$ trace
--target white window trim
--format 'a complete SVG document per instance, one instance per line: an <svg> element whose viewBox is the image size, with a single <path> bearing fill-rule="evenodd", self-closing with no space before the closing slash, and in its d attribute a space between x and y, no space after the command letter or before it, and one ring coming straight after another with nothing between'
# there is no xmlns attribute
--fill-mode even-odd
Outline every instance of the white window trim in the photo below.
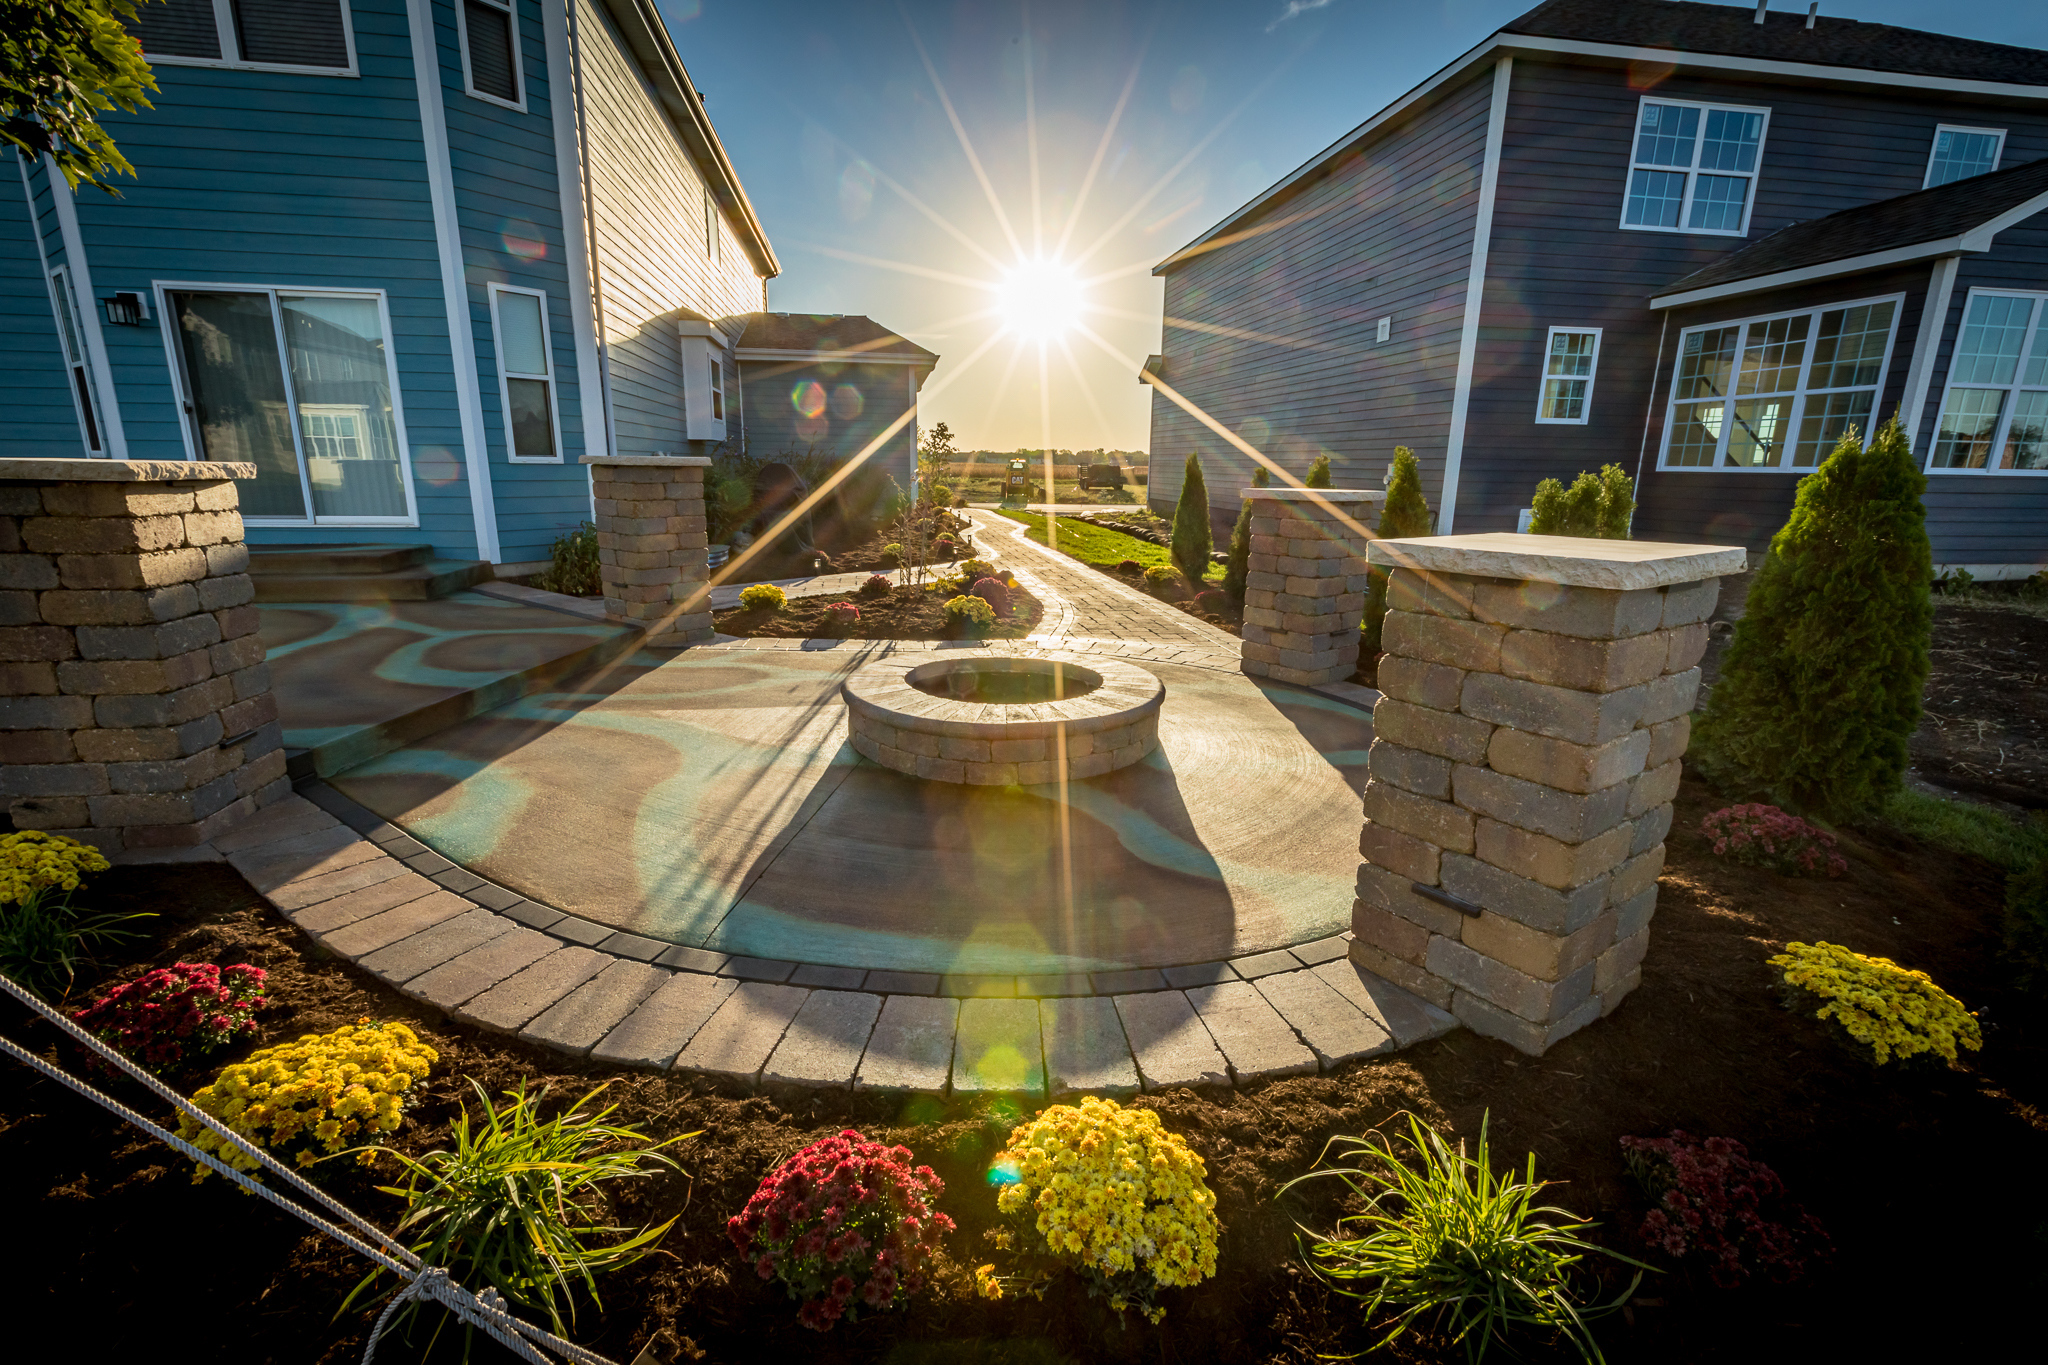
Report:
<svg viewBox="0 0 2048 1365"><path fill-rule="evenodd" d="M2037 478L2048 477L2048 469L2023 470L1998 468L1990 462L2002 457L2015 406L2012 402L2003 403L2000 419L1992 437L1990 458L1984 468L1937 467L1932 462L1939 440L1941 419L1947 411L1950 393L1952 389L2002 389L2007 397L2038 387L2023 384L2024 368L2034 338L2048 326L2048 291L2035 291L1972 287L1967 291L1955 339L1949 353L1948 368L1927 449L1923 472L1931 476L1980 476ZM2024 335L2013 381L2003 386L1985 383L1954 383L1955 354L1975 300L1980 296L2033 299L2036 304L2028 332Z"/></svg>
<svg viewBox="0 0 2048 1365"><path fill-rule="evenodd" d="M239 37L236 31L229 0L213 0L217 37L223 56L219 58L202 58L144 53L150 65L179 66L218 69L259 71L352 78L360 78L360 67L349 0L338 0L349 64L342 68L247 61L240 59Z"/></svg>
<svg viewBox="0 0 2048 1365"><path fill-rule="evenodd" d="M539 289L494 283L488 287L493 342L499 379L505 454L509 463L534 465L563 464L563 450L560 421L559 386L556 382L554 349L546 291ZM542 334L549 371L543 375L508 371L505 365L498 302L499 296L506 293L529 295L539 300ZM548 385L553 457L519 456L514 451L509 385L511 378L542 380Z"/></svg>
<svg viewBox="0 0 2048 1365"><path fill-rule="evenodd" d="M1683 100L1647 95L1640 98L1630 129L1619 221L1622 230L1681 235L1706 235L1737 238L1746 236L1760 189L1772 110L1767 106L1751 106L1733 103ZM1749 173L1722 171L1702 172L1697 163L1704 140L1704 120L1695 141L1693 164L1682 172L1687 178L1677 226L1667 227L1628 223L1628 200L1636 169L1635 150L1640 136L1643 107L1650 103L1670 106L1760 114L1762 119L1757 146L1755 170ZM1698 177L1703 174L1744 176L1751 182L1740 227L1734 231L1687 227ZM1647 169L1681 174L1676 167L1641 167Z"/></svg>
<svg viewBox="0 0 2048 1365"><path fill-rule="evenodd" d="M493 105L522 113L526 112L527 81L524 70L520 39L520 20L515 0L478 0L487 6L504 11L510 19L511 59L515 84L520 97L518 101L509 101L476 88L473 82L467 31L466 6L463 0L454 0L454 6L465 92L469 96Z"/></svg>
<svg viewBox="0 0 2048 1365"><path fill-rule="evenodd" d="M153 280L152 288L172 382L178 427L190 462L204 460L191 415L186 410L190 389L169 296L174 292L203 291L261 293L269 297L284 377L306 513L306 518L244 517L245 524L257 527L294 528L345 526L417 528L419 524L413 473L413 454L407 433L388 298L385 290L311 285L178 280ZM315 514L295 397L290 380L288 355L277 297L281 295L375 298L383 331L396 448L407 509L404 517L322 517Z"/></svg>
<svg viewBox="0 0 2048 1365"><path fill-rule="evenodd" d="M1684 474L1805 475L1817 468L1824 455L1813 465L1740 466L1719 464L1726 453L1729 438L1724 406L1739 401L1736 394L1724 395L1723 431L1717 446L1716 463L1705 465L1670 465L1669 448L1676 422L1676 381L1685 337L1693 333L1805 315L1814 319L1802 357L1794 404L1786 422L1796 444L1798 427L1804 416L1819 316L1824 313L1890 302L1895 304L1873 393L1871 422L1878 420L1906 297L1904 292L1828 303L1805 309L1778 310L1740 318L1718 320L1684 328L1680 332L1670 369L1658 378L1667 387L1665 415L1657 471ZM1741 361L1740 336L1733 372L1739 373ZM1847 391L1833 388L1822 393Z"/></svg>
<svg viewBox="0 0 2048 1365"><path fill-rule="evenodd" d="M1943 132L1994 136L1997 140L1991 166L1984 174L1989 174L1998 170L2002 161L2004 143L2008 130L1944 124L1938 124L1930 140L1930 148L1923 176L1923 188L1933 188L1931 177L1934 169L1940 136Z"/></svg>
<svg viewBox="0 0 2048 1365"><path fill-rule="evenodd" d="M58 330L59 349L62 353L66 380L79 425L82 445L90 458L109 458L104 417L98 399L98 380L93 370L89 351L79 360L73 360L66 337L65 309L71 313L71 329L77 336L79 347L84 348L84 319L78 316L77 296L68 266L58 265L49 270L46 281ZM85 371L87 395L80 396L75 373L80 367ZM96 429L99 434L99 445L95 450L91 433ZM94 404L88 417L86 402Z"/></svg>
<svg viewBox="0 0 2048 1365"><path fill-rule="evenodd" d="M1548 329L1540 358L1539 380L1535 423L1541 425L1587 425L1590 420L1597 377L1597 371L1604 330L1598 327L1570 326L1553 326ZM1549 380L1548 363L1554 338L1560 333L1579 335L1590 334L1593 338L1593 351L1587 376L1581 416L1577 418L1544 417L1545 394Z"/></svg>

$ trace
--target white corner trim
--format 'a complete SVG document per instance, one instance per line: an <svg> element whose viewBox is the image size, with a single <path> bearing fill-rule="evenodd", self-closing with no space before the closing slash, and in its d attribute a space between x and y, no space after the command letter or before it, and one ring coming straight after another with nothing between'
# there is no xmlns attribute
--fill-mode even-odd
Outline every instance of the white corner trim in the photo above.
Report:
<svg viewBox="0 0 2048 1365"><path fill-rule="evenodd" d="M93 285L76 210L75 193L66 184L53 159L46 152L43 162L66 255L66 262L77 301L78 324L82 332L90 362L103 395L100 414L107 457L115 459L128 459L120 401L101 327L97 296ZM30 206L31 230L35 229L32 201Z"/></svg>
<svg viewBox="0 0 2048 1365"><path fill-rule="evenodd" d="M577 0L543 0L542 9L549 98L569 288L569 305L574 339L582 435L580 454L609 449L604 385L598 350L590 264L590 245L585 234L585 193L577 122L576 77L569 47L566 7Z"/></svg>
<svg viewBox="0 0 2048 1365"><path fill-rule="evenodd" d="M1914 350L1909 366L1902 405L1908 449L1916 446L1936 357L1944 331L1960 258L1956 255L1947 255L1936 260L1932 270L1918 325Z"/></svg>
<svg viewBox="0 0 2048 1365"><path fill-rule="evenodd" d="M451 349L452 367L479 557L497 564L501 555L482 414L481 387L454 194L445 109L432 0L406 0L427 173Z"/></svg>
<svg viewBox="0 0 2048 1365"><path fill-rule="evenodd" d="M1495 65L1482 178L1476 214L1458 356L1454 397L1450 418L1436 535L1453 533L1464 440L1475 368L1477 344L1506 115L1514 58L1503 56Z"/></svg>

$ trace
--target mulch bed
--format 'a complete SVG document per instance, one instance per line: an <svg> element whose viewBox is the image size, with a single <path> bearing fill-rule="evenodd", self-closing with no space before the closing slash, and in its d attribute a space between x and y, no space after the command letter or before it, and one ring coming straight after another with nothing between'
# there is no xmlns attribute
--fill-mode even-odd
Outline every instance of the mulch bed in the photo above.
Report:
<svg viewBox="0 0 2048 1365"><path fill-rule="evenodd" d="M849 601L860 609L860 619L846 638L882 640L967 638L946 616L942 605L952 594L894 584L887 596L868 597L857 592L789 599L782 610L736 608L714 614L715 629L724 634L743 637L824 638L841 633L829 612L830 605ZM1015 639L1028 637L1043 614L1043 604L1021 587L1011 589L1009 614L974 638Z"/></svg>
<svg viewBox="0 0 2048 1365"><path fill-rule="evenodd" d="M1610 1360L1706 1363L1753 1356L1969 1358L2031 1326L2030 1306L2048 1286L2048 1227L2027 1182L2048 1152L2048 1061L2043 1020L2009 995L1995 952L2000 876L1990 865L1879 833L1845 840L1851 871L1842 881L1798 881L1715 861L1695 830L1718 800L1690 780L1682 792L1644 984L1616 1013L1534 1060L1468 1031L1336 1073L1211 1094L1177 1090L1143 1099L1205 1157L1225 1230L1219 1277L1198 1291L1175 1291L1163 1329L1123 1327L1071 1283L1044 1299L988 1304L971 1296L993 1203L982 1175L1018 1112L1012 1105L822 1093L746 1094L692 1078L621 1075L608 1093L626 1117L662 1134L704 1130L680 1150L690 1175L643 1182L620 1194L615 1217L630 1224L682 1215L657 1256L603 1280L604 1312L584 1305L577 1338L624 1363L653 1335L653 1360L879 1362L1300 1361L1364 1351L1373 1341L1355 1307L1300 1270L1293 1221L1328 1226L1330 1190L1276 1204L1277 1185L1309 1167L1331 1134L1357 1133L1407 1110L1469 1138L1489 1111L1498 1160L1534 1149L1552 1201L1599 1219L1608 1244L1644 1255L1631 1233L1647 1206L1624 1172L1617 1138L1673 1128L1740 1138L1828 1228L1838 1254L1803 1285L1721 1291L1691 1268L1649 1278L1630 1312L1596 1327ZM216 1180L194 1187L183 1162L85 1101L15 1065L0 1066L0 1194L16 1225L6 1244L17 1320L64 1323L77 1353L111 1359L159 1355L168 1341L202 1337L207 1360L341 1363L358 1358L369 1314L333 1315L364 1268L341 1248ZM803 1144L849 1125L910 1146L948 1182L942 1207L960 1222L951 1264L912 1310L815 1334L734 1256L722 1228L772 1166ZM526 1078L568 1098L595 1082L594 1068L449 1023L320 953L222 866L118 869L93 880L91 905L160 913L118 978L176 960L253 961L272 972L261 1042L373 1017L406 1019L442 1056L396 1145L415 1153L442 1142L473 1077L495 1092ZM1922 1077L1875 1070L1807 1018L1781 1009L1765 959L1787 940L1819 937L1922 967L1995 1025L1966 1070ZM328 1177L339 1196L388 1227L400 1206L351 1167ZM9 1035L55 1051L51 1032L10 1007L0 1017ZM1390 1353L1400 1360L1457 1360L1443 1344L1422 1339ZM456 1360L460 1334L449 1333L433 1359ZM475 1360L507 1358L479 1340ZM417 1356L387 1341L388 1359Z"/></svg>
<svg viewBox="0 0 2048 1365"><path fill-rule="evenodd" d="M1932 670L1925 696L1923 720L1908 747L1915 774L1949 788L1979 794L2034 809L2048 809L2048 616L2020 610L1948 603L1937 597L1933 627Z"/></svg>

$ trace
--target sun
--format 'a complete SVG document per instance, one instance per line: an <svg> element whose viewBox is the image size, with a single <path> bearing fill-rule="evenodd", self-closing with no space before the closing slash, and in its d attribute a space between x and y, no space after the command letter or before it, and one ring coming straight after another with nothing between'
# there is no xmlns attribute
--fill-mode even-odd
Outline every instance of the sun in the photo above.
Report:
<svg viewBox="0 0 2048 1365"><path fill-rule="evenodd" d="M996 285L996 312L1006 329L1025 338L1047 341L1057 339L1077 323L1085 307L1082 286L1072 267L1056 260L1033 259L1016 266Z"/></svg>

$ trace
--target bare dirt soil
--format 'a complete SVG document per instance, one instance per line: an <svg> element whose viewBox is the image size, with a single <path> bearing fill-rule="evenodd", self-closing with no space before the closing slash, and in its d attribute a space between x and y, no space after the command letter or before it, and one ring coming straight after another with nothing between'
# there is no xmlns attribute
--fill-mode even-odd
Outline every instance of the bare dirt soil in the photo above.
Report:
<svg viewBox="0 0 2048 1365"><path fill-rule="evenodd" d="M1995 606L1952 604L1937 597L1933 627L1932 670L1925 695L1923 720L1909 747L1915 774L1940 785L2038 810L2048 808L2048 614Z"/></svg>
<svg viewBox="0 0 2048 1365"><path fill-rule="evenodd" d="M1801 1286L1724 1291L1683 1265L1647 1280L1628 1313L1599 1323L1600 1342L1614 1361L1715 1362L1741 1358L1968 1358L2030 1326L2048 1279L2048 1219L2029 1190L2048 1150L2048 1026L2010 995L1995 955L2001 876L1991 865L1875 832L1844 839L1851 870L1841 881L1794 880L1714 860L1696 830L1717 799L1690 780L1682 794L1642 987L1614 1014L1534 1060L1469 1031L1335 1073L1213 1093L1178 1090L1142 1098L1205 1157L1224 1228L1219 1276L1199 1290L1172 1293L1164 1328L1126 1327L1071 1285L1037 1301L990 1304L971 1295L994 1203L983 1175L1020 1110L1014 1101L893 1100L839 1093L748 1094L683 1077L620 1075L608 1093L652 1133L704 1132L681 1149L690 1176L650 1181L622 1194L614 1214L631 1225L681 1215L658 1255L603 1281L604 1310L584 1305L576 1337L623 1363L654 1338L653 1360L876 1362L1301 1361L1364 1351L1374 1340L1355 1307L1305 1274L1296 1255L1296 1222L1323 1228L1338 1211L1328 1188L1276 1203L1277 1186L1310 1166L1328 1138L1385 1123L1405 1109L1470 1139L1489 1112L1499 1161L1533 1150L1554 1201L1600 1220L1605 1243L1667 1266L1632 1235L1647 1206L1623 1168L1618 1138L1679 1128L1740 1138L1828 1228L1838 1254ZM359 1358L369 1313L334 1313L363 1270L346 1251L215 1179L194 1187L183 1162L92 1105L19 1066L0 1062L0 1200L13 1216L3 1264L19 1322L64 1323L77 1351L102 1360L161 1355L182 1341L210 1362L342 1362ZM942 1207L961 1223L944 1273L910 1310L815 1334L732 1253L722 1227L774 1165L805 1143L847 1126L909 1145L947 1181ZM265 1043L371 1016L409 1020L442 1055L396 1145L417 1153L443 1140L473 1077L495 1092L526 1078L567 1099L601 1078L592 1067L450 1023L321 954L222 866L120 869L94 880L91 904L161 914L111 982L178 959L264 965L277 1005L261 1016ZM1806 1017L1782 1009L1766 959L1787 941L1823 938L1922 968L1986 1018L1987 1046L1960 1071L1918 1076L1873 1068ZM356 1208L389 1226L400 1210L367 1173L345 1167L324 1178ZM0 1029L78 1067L46 1027L7 1007ZM1426 1338L1394 1348L1400 1360L1458 1360L1458 1352ZM387 1342L380 1359L416 1359L418 1353ZM205 1082L211 1066L179 1078L188 1089ZM507 1358L480 1340L474 1360ZM453 1333L434 1359L457 1359Z"/></svg>
<svg viewBox="0 0 2048 1365"><path fill-rule="evenodd" d="M860 639L926 639L967 638L947 617L942 606L951 594L908 585L893 585L886 596L867 596L857 592L789 599L781 610L737 608L714 614L715 629L724 634L741 637L826 638L842 633L830 616L831 605L849 601L860 610L860 619L845 637ZM1028 637L1043 614L1043 604L1020 586L1009 591L1009 611L975 638L1014 639Z"/></svg>

